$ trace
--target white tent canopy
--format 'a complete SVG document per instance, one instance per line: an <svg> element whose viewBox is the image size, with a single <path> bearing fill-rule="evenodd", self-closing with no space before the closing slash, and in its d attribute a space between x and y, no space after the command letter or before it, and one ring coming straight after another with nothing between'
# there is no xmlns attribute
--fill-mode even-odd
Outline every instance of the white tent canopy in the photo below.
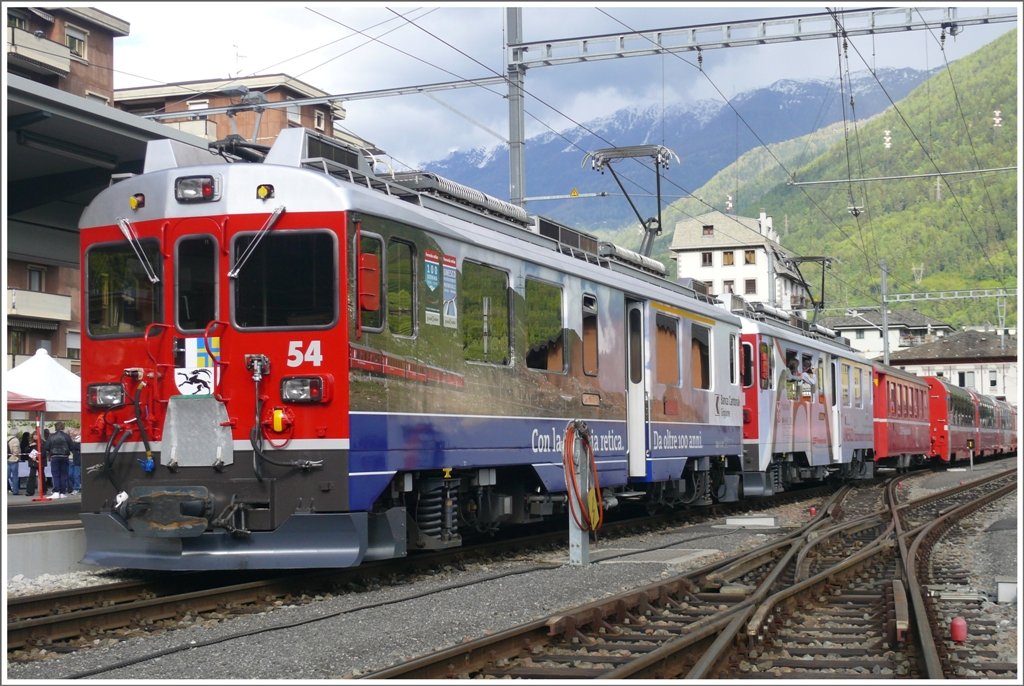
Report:
<svg viewBox="0 0 1024 686"><path fill-rule="evenodd" d="M39 348L32 357L7 371L5 375L5 384L6 390L46 401L46 412L81 412L81 379L52 358L45 349Z"/></svg>

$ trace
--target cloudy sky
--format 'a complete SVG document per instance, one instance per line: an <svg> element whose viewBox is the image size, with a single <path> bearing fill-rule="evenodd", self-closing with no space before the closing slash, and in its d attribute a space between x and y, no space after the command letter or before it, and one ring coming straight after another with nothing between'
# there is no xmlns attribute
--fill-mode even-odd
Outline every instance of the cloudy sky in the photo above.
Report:
<svg viewBox="0 0 1024 686"><path fill-rule="evenodd" d="M496 3L436 3L432 5L365 3L219 3L212 2L88 3L130 23L130 35L115 42L115 88L284 72L332 95L500 75L506 73L506 7ZM527 136L589 121L627 106L684 103L726 97L782 79L837 79L842 65L835 39L704 51L702 76L692 52L531 69L526 73ZM345 127L387 151L399 165L413 166L443 157L451 150L498 144L508 136L507 89L501 85L349 102ZM559 3L523 3L523 39L527 42L825 12L825 6L796 3L666 3L586 5ZM853 38L848 63L850 71L887 67L934 68L963 57L1017 26L1015 22L966 27L940 51L938 29ZM926 15L912 11L913 18L930 20L941 5L916 4ZM965 2L960 16L983 11ZM851 12L874 5L849 4L838 8ZM1017 8L1017 3L991 4L995 8Z"/></svg>

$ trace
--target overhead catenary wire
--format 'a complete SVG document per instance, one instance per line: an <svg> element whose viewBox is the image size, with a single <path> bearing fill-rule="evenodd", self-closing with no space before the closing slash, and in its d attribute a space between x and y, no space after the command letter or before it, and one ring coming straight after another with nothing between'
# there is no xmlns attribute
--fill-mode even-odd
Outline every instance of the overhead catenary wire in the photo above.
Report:
<svg viewBox="0 0 1024 686"><path fill-rule="evenodd" d="M981 168L981 162L964 112L956 83L945 51L945 28L941 29L941 39L935 39L934 30L925 20L919 9L915 8L927 28L928 34L939 43L941 53L945 67L945 71L949 78L955 102L976 166ZM990 214L996 222L999 233L1003 234L1003 228L999 221L999 216L992 198L988 184L982 178L982 184L989 206ZM1017 257L1010 251L1010 247L1007 243L1006 248L1011 260Z"/></svg>
<svg viewBox="0 0 1024 686"><path fill-rule="evenodd" d="M967 215L957 194L944 176L940 176L948 189L954 202L978 245L982 255L991 267L994 274L1000 275L1001 271L994 264L978 234ZM903 123L934 169L941 174L940 170L932 155L910 124L897 104L876 76L876 80L892 106L894 111ZM866 59L851 42L851 46L863 62L867 64ZM829 10L833 15L840 28L842 25L834 10ZM1000 285L1006 287L1005 279L999 277Z"/></svg>

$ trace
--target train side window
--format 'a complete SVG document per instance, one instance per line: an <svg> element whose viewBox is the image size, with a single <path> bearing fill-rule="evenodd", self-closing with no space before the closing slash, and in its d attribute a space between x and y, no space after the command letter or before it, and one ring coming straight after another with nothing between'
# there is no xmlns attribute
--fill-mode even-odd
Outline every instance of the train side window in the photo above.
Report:
<svg viewBox="0 0 1024 686"><path fill-rule="evenodd" d="M149 324L162 320L162 282L163 266L158 243L155 239L142 239L138 243L160 281L152 283L146 274L146 269L135 252L132 245L125 241L90 248L86 255L85 279L88 331L93 336L124 335L142 335Z"/></svg>
<svg viewBox="0 0 1024 686"><path fill-rule="evenodd" d="M709 390L711 386L710 353L710 328L692 323L691 330L691 361L692 383L693 388Z"/></svg>
<svg viewBox="0 0 1024 686"><path fill-rule="evenodd" d="M730 334L729 339L729 383L735 385L737 382L737 357L739 353L737 342L737 336L734 334Z"/></svg>
<svg viewBox="0 0 1024 686"><path fill-rule="evenodd" d="M629 331L629 373L630 383L637 384L643 381L644 362L642 320L641 312L635 308L629 311L628 319Z"/></svg>
<svg viewBox="0 0 1024 686"><path fill-rule="evenodd" d="M598 312L596 295L584 294L582 309L582 361L584 374L590 376L596 376L598 372L599 361L598 334Z"/></svg>
<svg viewBox="0 0 1024 686"><path fill-rule="evenodd" d="M562 289L554 285L528 278L526 282L525 295L526 348L525 355L528 368L547 371L562 372L565 366L564 326L562 311Z"/></svg>
<svg viewBox="0 0 1024 686"><path fill-rule="evenodd" d="M387 288L387 316L389 329L394 335L410 337L416 335L416 282L414 268L415 263L413 246L405 241L390 240L387 249L386 278Z"/></svg>
<svg viewBox="0 0 1024 686"><path fill-rule="evenodd" d="M863 372L862 368L858 367L855 370L855 380L853 385L854 391L854 402L856 407L863 408Z"/></svg>
<svg viewBox="0 0 1024 686"><path fill-rule="evenodd" d="M356 254L357 286L357 306L359 311L358 326L361 330L382 331L384 324L384 311L379 302L382 289L383 273L379 266L383 263L383 240L377 236L359 233L359 246Z"/></svg>
<svg viewBox="0 0 1024 686"><path fill-rule="evenodd" d="M325 231L283 231L262 235L234 280L234 319L239 328L297 327L328 326L336 320L338 308L338 270L336 257L338 250L333 233ZM249 249L257 233L238 235L233 244L233 262L237 264L240 257Z"/></svg>
<svg viewBox="0 0 1024 686"><path fill-rule="evenodd" d="M890 382L888 385L889 397L889 413L888 413L890 417L896 416L897 409L896 390L896 385Z"/></svg>
<svg viewBox="0 0 1024 686"><path fill-rule="evenodd" d="M205 235L182 239L177 245L175 265L176 313L176 321L179 328L184 331L203 331L208 323L217 318L216 281L217 246L212 236Z"/></svg>
<svg viewBox="0 0 1024 686"><path fill-rule="evenodd" d="M767 342L762 342L759 347L760 379L760 389L766 390L772 387L773 369L773 359L770 346Z"/></svg>
<svg viewBox="0 0 1024 686"><path fill-rule="evenodd" d="M658 312L656 316L655 341L655 379L657 383L669 386L678 386L680 382L679 347L678 337L679 319Z"/></svg>
<svg viewBox="0 0 1024 686"><path fill-rule="evenodd" d="M462 332L464 359L502 365L510 364L510 315L507 274L503 271L466 260L463 265L461 291L462 298L460 324Z"/></svg>
<svg viewBox="0 0 1024 686"><path fill-rule="evenodd" d="M745 342L741 344L741 382L743 387L750 387L753 383L753 346L749 343Z"/></svg>
<svg viewBox="0 0 1024 686"><path fill-rule="evenodd" d="M794 400L799 397L799 390L800 372L798 354L795 350L790 349L786 349L785 356L787 373L785 375L785 387L787 398Z"/></svg>
<svg viewBox="0 0 1024 686"><path fill-rule="evenodd" d="M841 382L842 402L843 406L849 407L851 398L850 394L851 372L850 364L842 364L841 371Z"/></svg>

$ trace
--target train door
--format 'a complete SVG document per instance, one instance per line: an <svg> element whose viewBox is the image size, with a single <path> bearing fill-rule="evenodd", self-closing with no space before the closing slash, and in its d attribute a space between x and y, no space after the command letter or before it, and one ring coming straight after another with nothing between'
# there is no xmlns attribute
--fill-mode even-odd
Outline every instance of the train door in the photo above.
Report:
<svg viewBox="0 0 1024 686"><path fill-rule="evenodd" d="M850 370L849 365L843 364L840 358L836 355L831 355L830 373L831 377L831 382L829 386L831 392L830 401L832 410L830 419L831 423L831 447L832 463L837 464L846 462L843 453L843 429L842 418L844 407L849 401L850 388L849 384Z"/></svg>
<svg viewBox="0 0 1024 686"><path fill-rule="evenodd" d="M627 397L627 442L629 477L646 477L647 435L648 430L646 369L644 311L643 303L636 301L627 301L626 308L627 343L626 347Z"/></svg>

